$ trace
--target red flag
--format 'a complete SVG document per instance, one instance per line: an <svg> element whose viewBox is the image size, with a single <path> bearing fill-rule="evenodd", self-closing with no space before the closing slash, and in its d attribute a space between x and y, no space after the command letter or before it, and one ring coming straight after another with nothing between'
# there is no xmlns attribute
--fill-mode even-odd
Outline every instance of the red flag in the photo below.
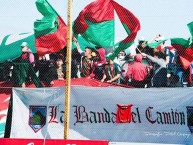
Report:
<svg viewBox="0 0 193 145"><path fill-rule="evenodd" d="M122 42L123 43L132 43L130 42L134 41L135 37L136 37L137 33L140 29L140 23L137 17L131 12L125 8L114 1L111 1L115 10L116 11L119 18L126 31L128 35Z"/></svg>
<svg viewBox="0 0 193 145"><path fill-rule="evenodd" d="M76 34L80 34L85 33L85 32L89 26L88 21L95 23L99 23L111 20L114 20L114 15L113 8L110 2L110 0L98 0L96 1L95 1L86 6L80 13L79 15L74 22L74 26L73 27L74 31Z"/></svg>
<svg viewBox="0 0 193 145"><path fill-rule="evenodd" d="M48 0L36 0L36 6L38 10L44 17L40 20L36 20L34 23L34 28L35 40L35 44L37 51L37 52L39 55L43 55L47 53L57 52L65 47L67 42L67 27L65 23L62 19L47 1Z"/></svg>
<svg viewBox="0 0 193 145"><path fill-rule="evenodd" d="M81 11L79 15L74 22L74 24L73 28L74 34L79 34L87 41L97 46L106 47L113 46L114 42L114 10L112 4L109 2L112 0L98 0L93 2L92 2L88 5Z"/></svg>
<svg viewBox="0 0 193 145"><path fill-rule="evenodd" d="M188 40L186 40L182 38L172 38L171 40L171 44L177 51L179 55L180 60L182 65L185 70L189 68L191 63L193 62L193 48L189 46L189 44Z"/></svg>
<svg viewBox="0 0 193 145"><path fill-rule="evenodd" d="M140 21L138 19L133 13L122 6L120 5L116 2L112 0L111 2L121 22L124 28L127 33L128 36L123 40L119 42L118 48L116 48L111 56L108 57L112 59L113 59L118 55L121 50L124 50L131 46L133 44L137 34L140 29Z"/></svg>

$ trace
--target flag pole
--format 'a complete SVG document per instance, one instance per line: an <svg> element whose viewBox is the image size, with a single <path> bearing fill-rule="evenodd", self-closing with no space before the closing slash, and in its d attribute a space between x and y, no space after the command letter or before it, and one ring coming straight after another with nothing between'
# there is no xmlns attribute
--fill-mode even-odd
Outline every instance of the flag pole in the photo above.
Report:
<svg viewBox="0 0 193 145"><path fill-rule="evenodd" d="M70 97L71 81L71 55L72 39L72 0L68 0L68 4L67 23L68 28L67 33L67 49L66 66L66 79L65 92L65 96L64 100L65 102L64 125L64 139L68 139L69 129L69 122L70 118L69 120L70 114Z"/></svg>

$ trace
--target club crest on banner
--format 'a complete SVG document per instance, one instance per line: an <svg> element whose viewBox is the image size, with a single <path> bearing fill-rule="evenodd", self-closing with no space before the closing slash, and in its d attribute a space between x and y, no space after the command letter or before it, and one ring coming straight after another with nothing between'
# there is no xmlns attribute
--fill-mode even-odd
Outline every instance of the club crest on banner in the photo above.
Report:
<svg viewBox="0 0 193 145"><path fill-rule="evenodd" d="M46 123L46 121L47 107L45 106L29 106L29 126L33 129L35 133L39 131Z"/></svg>

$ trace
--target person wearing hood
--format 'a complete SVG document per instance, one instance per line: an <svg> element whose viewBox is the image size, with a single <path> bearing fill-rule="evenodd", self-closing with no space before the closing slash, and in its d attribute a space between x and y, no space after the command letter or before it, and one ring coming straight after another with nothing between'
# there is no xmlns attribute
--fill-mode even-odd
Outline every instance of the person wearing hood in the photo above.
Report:
<svg viewBox="0 0 193 145"><path fill-rule="evenodd" d="M100 80L103 78L103 72L105 63L106 64L105 49L101 47L99 48L94 52L93 50L92 55L93 59L92 60L92 72L90 76L92 78L94 78Z"/></svg>
<svg viewBox="0 0 193 145"><path fill-rule="evenodd" d="M131 81L131 86L138 88L144 88L146 83L147 83L148 70L148 67L144 64L142 62L142 55L140 54L136 54L134 58L134 60L133 64L127 64L129 65L128 68L125 78L126 83L128 83L128 81Z"/></svg>

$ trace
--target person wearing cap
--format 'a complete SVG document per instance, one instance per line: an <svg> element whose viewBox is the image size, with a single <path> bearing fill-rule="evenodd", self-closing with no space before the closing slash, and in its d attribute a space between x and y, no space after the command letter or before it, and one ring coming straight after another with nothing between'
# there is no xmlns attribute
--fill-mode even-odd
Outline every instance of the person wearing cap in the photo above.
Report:
<svg viewBox="0 0 193 145"><path fill-rule="evenodd" d="M165 45L165 41L163 40L167 40L162 36L160 35L162 34L159 34L157 35L148 42L151 42L156 41L154 42L164 41L158 45L160 46L158 46L155 50L154 48L154 52L161 52L160 55L161 58L165 59L166 65L169 63L169 58L170 60L169 55L169 49L165 47L164 43Z"/></svg>
<svg viewBox="0 0 193 145"><path fill-rule="evenodd" d="M17 59L13 62L15 62L13 68L13 74L14 82L14 86L17 86L26 87L25 81L26 82L28 80L32 80L36 86L37 87L42 87L42 85L39 79L36 75L34 68L35 65L34 56L31 50L29 49L28 44L27 42L22 42L21 46L20 44L22 54L21 52L20 58L19 56Z"/></svg>
<svg viewBox="0 0 193 145"><path fill-rule="evenodd" d="M145 53L149 55L153 56L153 49L150 48L147 44L147 42L144 37L140 37L138 43L136 50L136 54Z"/></svg>
<svg viewBox="0 0 193 145"><path fill-rule="evenodd" d="M22 54L21 55L19 58L19 61L22 62L28 62L34 66L35 66L35 61L34 56L32 52L29 47L27 42L22 42L21 47Z"/></svg>
<svg viewBox="0 0 193 145"><path fill-rule="evenodd" d="M165 44L166 38L165 38L159 34L160 35L158 35L153 39L158 42L159 41L164 41L157 47L158 48L153 51L158 52L160 53L160 57L164 59L166 64L167 74L167 85L170 86L171 79L174 77L171 75L177 75L179 78L179 83L178 81L179 86L181 84L182 86L182 78L183 70L181 66L181 65L177 51L174 47L170 46L165 46Z"/></svg>

